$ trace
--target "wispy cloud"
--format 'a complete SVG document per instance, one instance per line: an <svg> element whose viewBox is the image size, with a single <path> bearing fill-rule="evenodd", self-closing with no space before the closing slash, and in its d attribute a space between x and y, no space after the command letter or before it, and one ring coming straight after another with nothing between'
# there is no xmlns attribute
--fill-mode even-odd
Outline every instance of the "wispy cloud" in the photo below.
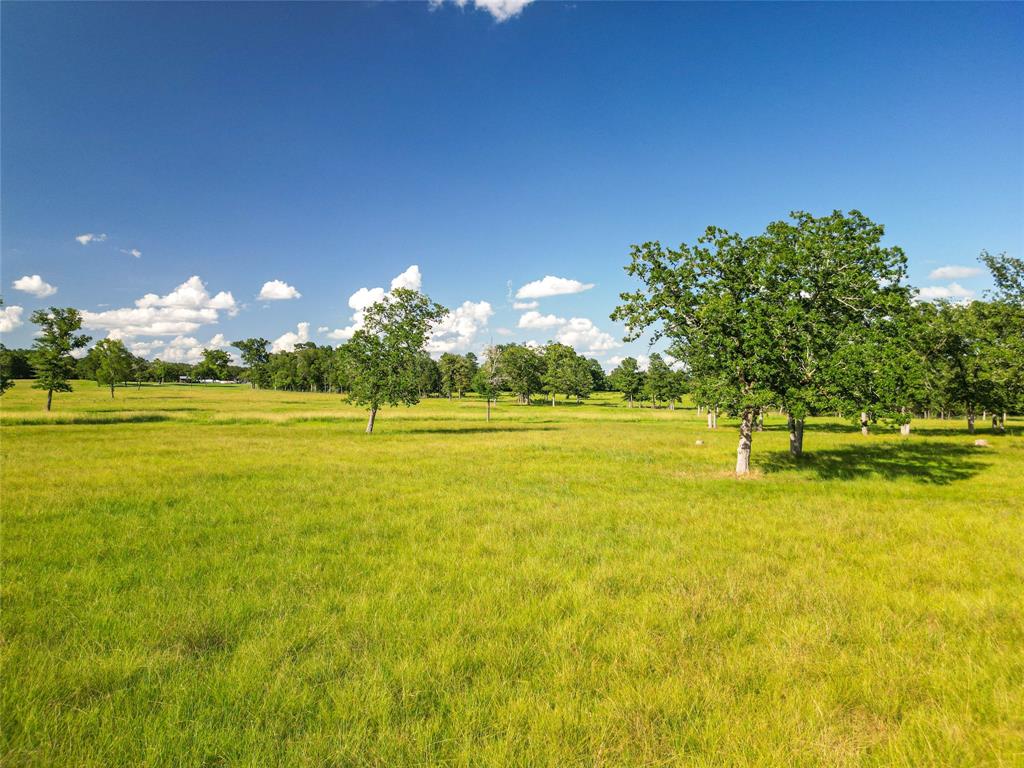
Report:
<svg viewBox="0 0 1024 768"><path fill-rule="evenodd" d="M947 265L933 270L929 275L929 279L936 280L952 280L972 278L980 274L980 268L976 267L953 265Z"/></svg>
<svg viewBox="0 0 1024 768"><path fill-rule="evenodd" d="M504 22L520 14L525 7L534 0L451 0L453 4L460 8L470 5L479 10L483 10L490 13L497 22ZM436 8L441 6L445 0L430 0L430 8Z"/></svg>
<svg viewBox="0 0 1024 768"><path fill-rule="evenodd" d="M106 241L108 236L104 233L97 234L91 233L86 233L75 236L75 240L77 241L82 245L87 245L94 242L102 242Z"/></svg>
<svg viewBox="0 0 1024 768"><path fill-rule="evenodd" d="M142 256L142 252L136 248L132 248L130 249L119 249L121 253L132 256L135 258L139 258Z"/></svg>
<svg viewBox="0 0 1024 768"><path fill-rule="evenodd" d="M519 288L515 295L515 299L536 299L560 295L577 294L595 287L593 283L583 283L577 280L548 275L540 279L526 284Z"/></svg>

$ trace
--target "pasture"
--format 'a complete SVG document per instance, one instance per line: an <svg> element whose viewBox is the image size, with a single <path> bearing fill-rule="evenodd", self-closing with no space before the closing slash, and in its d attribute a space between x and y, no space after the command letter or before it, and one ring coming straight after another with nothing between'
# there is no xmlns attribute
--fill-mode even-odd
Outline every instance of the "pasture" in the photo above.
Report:
<svg viewBox="0 0 1024 768"><path fill-rule="evenodd" d="M81 381L45 415L42 394L23 381L2 398L2 742L5 766L443 766L1020 765L1024 760L1024 421L1012 418L1006 436L978 432L991 446L976 449L962 421L917 421L909 439L881 427L865 439L851 422L810 419L801 462L788 457L784 416L769 416L754 441L752 478L735 480L736 421L724 419L713 433L693 410L626 409L612 393L583 404L519 406L504 397L487 423L478 398L382 410L374 436L363 435L365 415L334 395L175 385L106 390Z"/></svg>

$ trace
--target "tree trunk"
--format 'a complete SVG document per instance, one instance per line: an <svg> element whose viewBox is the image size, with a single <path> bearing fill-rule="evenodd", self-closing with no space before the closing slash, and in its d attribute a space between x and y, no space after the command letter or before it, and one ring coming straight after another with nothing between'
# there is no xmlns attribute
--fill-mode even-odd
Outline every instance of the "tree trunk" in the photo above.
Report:
<svg viewBox="0 0 1024 768"><path fill-rule="evenodd" d="M714 408L713 419L712 425L713 429L717 429L717 423L719 412L718 406Z"/></svg>
<svg viewBox="0 0 1024 768"><path fill-rule="evenodd" d="M997 414L993 412L992 419L992 432L994 433L999 431L999 419Z"/></svg>
<svg viewBox="0 0 1024 768"><path fill-rule="evenodd" d="M868 416L866 412L861 412L860 416L861 434L866 437L869 433L868 420Z"/></svg>
<svg viewBox="0 0 1024 768"><path fill-rule="evenodd" d="M486 414L486 419L489 423L491 416L491 399L487 397Z"/></svg>
<svg viewBox="0 0 1024 768"><path fill-rule="evenodd" d="M46 411L51 411L53 389L49 389L47 396Z"/></svg>
<svg viewBox="0 0 1024 768"><path fill-rule="evenodd" d="M365 432L367 434L371 434L373 431L376 413L377 413L377 408L371 408L367 425Z"/></svg>
<svg viewBox="0 0 1024 768"><path fill-rule="evenodd" d="M551 395L551 404L553 408L555 405L555 395L553 392Z"/></svg>
<svg viewBox="0 0 1024 768"><path fill-rule="evenodd" d="M113 380L110 384L110 393L111 399L114 399L115 395L115 386L113 382Z"/></svg>
<svg viewBox="0 0 1024 768"><path fill-rule="evenodd" d="M975 415L973 409L969 410L967 415L968 427L968 431L971 435L975 433Z"/></svg>
<svg viewBox="0 0 1024 768"><path fill-rule="evenodd" d="M900 428L900 432L902 436L907 437L910 435L911 430L911 426L909 422L905 423L906 424L901 424Z"/></svg>
<svg viewBox="0 0 1024 768"><path fill-rule="evenodd" d="M763 432L764 428L764 419L763 410L759 410L754 423L754 427L755 431L759 432Z"/></svg>
<svg viewBox="0 0 1024 768"><path fill-rule="evenodd" d="M790 414L788 419L790 452L792 456L797 457L802 456L802 449L804 422L804 419L796 419Z"/></svg>
<svg viewBox="0 0 1024 768"><path fill-rule="evenodd" d="M633 407L633 396L631 392L629 395L629 403L628 407L631 408Z"/></svg>
<svg viewBox="0 0 1024 768"><path fill-rule="evenodd" d="M675 410L675 402L674 400L669 402L669 410Z"/></svg>
<svg viewBox="0 0 1024 768"><path fill-rule="evenodd" d="M713 415L709 409L707 416L707 429L713 429Z"/></svg>
<svg viewBox="0 0 1024 768"><path fill-rule="evenodd" d="M749 474L750 466L750 458L752 443L752 429L753 415L751 410L745 410L742 415L739 440L737 450L736 475L741 476Z"/></svg>

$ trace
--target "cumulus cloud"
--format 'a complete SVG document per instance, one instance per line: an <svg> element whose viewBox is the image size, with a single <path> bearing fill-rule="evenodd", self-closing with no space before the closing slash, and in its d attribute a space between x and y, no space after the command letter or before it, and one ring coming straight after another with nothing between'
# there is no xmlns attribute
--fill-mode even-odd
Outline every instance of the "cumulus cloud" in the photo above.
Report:
<svg viewBox="0 0 1024 768"><path fill-rule="evenodd" d="M117 338L129 338L137 336L180 336L195 331L201 326L218 322L220 312L224 311L233 316L239 310L231 293L222 291L211 297L199 276L193 276L166 295L147 294L134 302L135 306L97 312L83 311L83 324L86 328L107 330L110 336Z"/></svg>
<svg viewBox="0 0 1024 768"><path fill-rule="evenodd" d="M416 291L420 291L422 284L422 276L418 265L412 265L406 270L391 281L391 291L395 290L399 288L403 288Z"/></svg>
<svg viewBox="0 0 1024 768"><path fill-rule="evenodd" d="M535 301L531 301L519 302L518 301L513 303L513 309L518 310L530 310L535 309L539 306L539 302Z"/></svg>
<svg viewBox="0 0 1024 768"><path fill-rule="evenodd" d="M305 343L309 341L309 331L310 323L306 322L299 322L295 332L286 332L279 337L272 343L271 352L288 352L293 351L296 344Z"/></svg>
<svg viewBox="0 0 1024 768"><path fill-rule="evenodd" d="M490 13L495 20L500 23L508 20L520 14L525 7L533 0L451 0L455 5L462 8L470 4L475 8ZM443 4L443 0L430 0L430 7L435 8Z"/></svg>
<svg viewBox="0 0 1024 768"><path fill-rule="evenodd" d="M127 345L130 351L137 355L158 357L166 362L186 363L195 364L202 359L204 349L225 349L230 346L223 334L219 333L205 343L201 343L195 337L180 335L167 342L158 339L147 342L134 342Z"/></svg>
<svg viewBox="0 0 1024 768"><path fill-rule="evenodd" d="M337 340L349 340L355 332L363 327L364 323L365 310L384 299L387 293L382 287L367 288L363 286L349 297L348 305L353 311L350 325L332 331L327 334L329 338ZM391 290L398 288L406 288L419 291L422 283L421 274L418 265L413 265L391 280Z"/></svg>
<svg viewBox="0 0 1024 768"><path fill-rule="evenodd" d="M119 249L121 253L127 254L132 256L136 258L140 258L142 254L140 250L136 248L130 249Z"/></svg>
<svg viewBox="0 0 1024 768"><path fill-rule="evenodd" d="M30 276L24 276L12 282L12 287L17 290L28 293L39 298L44 298L57 293L57 288L49 284L42 279L40 275L35 274Z"/></svg>
<svg viewBox="0 0 1024 768"><path fill-rule="evenodd" d="M929 275L929 279L936 280L953 280L971 278L980 274L981 270L977 267L951 265L947 265L933 270Z"/></svg>
<svg viewBox="0 0 1024 768"><path fill-rule="evenodd" d="M21 319L24 311L23 307L16 305L11 305L7 306L0 306L0 333L7 333L22 325L24 321Z"/></svg>
<svg viewBox="0 0 1024 768"><path fill-rule="evenodd" d="M518 328L529 329L542 329L560 326L566 323L565 318L558 317L553 314L543 315L536 311L530 311L523 314L520 318L518 324Z"/></svg>
<svg viewBox="0 0 1024 768"><path fill-rule="evenodd" d="M480 330L486 326L494 311L490 303L485 301L476 302L465 301L434 326L427 345L428 351L436 353L466 349L474 342ZM422 275L418 265L413 265L391 280L389 292L380 287L361 287L349 297L348 305L353 311L350 325L327 332L326 337L336 340L349 340L357 330L364 327L366 310L374 304L386 299L395 290L401 288L419 291L422 287Z"/></svg>
<svg viewBox="0 0 1024 768"><path fill-rule="evenodd" d="M573 317L563 325L556 335L555 340L579 350L590 352L599 352L606 351L622 345L609 334L596 327L592 321L586 318Z"/></svg>
<svg viewBox="0 0 1024 768"><path fill-rule="evenodd" d="M945 299L956 300L966 300L973 299L976 294L973 290L966 288L955 282L953 282L945 286L929 286L920 288L918 292L919 298L930 301L931 300Z"/></svg>
<svg viewBox="0 0 1024 768"><path fill-rule="evenodd" d="M515 295L515 299L536 299L559 295L576 294L594 288L594 283L583 283L577 280L548 275L543 278L526 284L519 288Z"/></svg>
<svg viewBox="0 0 1024 768"><path fill-rule="evenodd" d="M91 233L86 233L75 236L75 240L77 241L82 245L87 245L94 242L103 242L107 240L107 235L104 233L97 234Z"/></svg>
<svg viewBox="0 0 1024 768"><path fill-rule="evenodd" d="M270 301L294 299L301 298L301 293L294 287L281 280L275 279L264 283L257 298L260 300Z"/></svg>
<svg viewBox="0 0 1024 768"><path fill-rule="evenodd" d="M486 326L490 317L494 314L493 309L489 302L483 301L477 302L465 301L462 305L454 309L434 327L427 344L427 351L434 353L439 353L464 350L471 346L480 330Z"/></svg>

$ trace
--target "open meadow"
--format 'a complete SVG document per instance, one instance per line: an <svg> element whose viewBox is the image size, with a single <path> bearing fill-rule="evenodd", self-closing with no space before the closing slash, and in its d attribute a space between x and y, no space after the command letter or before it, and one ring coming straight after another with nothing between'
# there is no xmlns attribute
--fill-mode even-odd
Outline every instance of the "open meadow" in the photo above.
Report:
<svg viewBox="0 0 1024 768"><path fill-rule="evenodd" d="M251 390L243 386L143 386L108 390L80 381L45 414L44 394L22 381L2 398L2 747L5 766L791 765L1022 765L1024 755L1024 421L1011 418L1007 435L968 435L963 421L915 421L909 439L881 426L865 439L852 422L810 419L802 461L789 458L784 417L771 416L754 436L751 479L735 479L736 421L724 418L713 433L693 410L627 409L615 393L600 394L585 404L520 406L503 397L486 423L481 399L429 399L412 408L384 408L372 437L363 434L366 416L336 395Z"/></svg>

